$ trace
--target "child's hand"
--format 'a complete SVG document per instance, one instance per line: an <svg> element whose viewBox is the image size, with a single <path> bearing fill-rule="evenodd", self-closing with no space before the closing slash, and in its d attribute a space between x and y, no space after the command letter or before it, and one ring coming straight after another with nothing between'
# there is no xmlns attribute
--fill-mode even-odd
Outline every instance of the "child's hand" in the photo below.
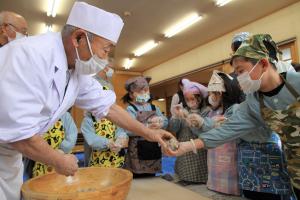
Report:
<svg viewBox="0 0 300 200"><path fill-rule="evenodd" d="M171 107L171 113L173 118L183 118L184 116L183 108L182 103L175 105Z"/></svg>
<svg viewBox="0 0 300 200"><path fill-rule="evenodd" d="M186 153L194 151L194 147L195 148L191 142L189 141L185 141L187 142L180 142L178 147L179 148L174 151L169 148L167 148L163 149L163 151L164 155L171 156L180 156L186 154Z"/></svg>
<svg viewBox="0 0 300 200"><path fill-rule="evenodd" d="M190 114L188 115L186 120L188 124L190 127L201 128L204 122L204 120L200 115L193 113L194 114Z"/></svg>
<svg viewBox="0 0 300 200"><path fill-rule="evenodd" d="M216 116L211 119L213 119L215 123L215 127L218 127L222 125L222 124L228 119L222 115L220 116Z"/></svg>
<svg viewBox="0 0 300 200"><path fill-rule="evenodd" d="M128 147L129 137L127 136L119 136L115 141L115 145L116 145L122 148L127 148Z"/></svg>

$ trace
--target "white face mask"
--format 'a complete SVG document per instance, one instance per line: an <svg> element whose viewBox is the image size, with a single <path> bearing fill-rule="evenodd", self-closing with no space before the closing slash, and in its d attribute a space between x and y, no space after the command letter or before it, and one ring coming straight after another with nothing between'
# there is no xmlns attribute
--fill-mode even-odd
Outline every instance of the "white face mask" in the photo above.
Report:
<svg viewBox="0 0 300 200"><path fill-rule="evenodd" d="M209 103L213 108L217 108L220 104L220 100L215 100L217 101L213 100L212 95L209 95L208 100Z"/></svg>
<svg viewBox="0 0 300 200"><path fill-rule="evenodd" d="M138 94L136 97L136 102L141 103L146 103L150 100L151 96L150 98L150 93L146 93L142 94Z"/></svg>
<svg viewBox="0 0 300 200"><path fill-rule="evenodd" d="M16 31L15 30L16 36L17 37L13 38L8 37L8 41L10 42L14 40L21 39L27 36L23 34Z"/></svg>
<svg viewBox="0 0 300 200"><path fill-rule="evenodd" d="M237 79L241 88L245 94L248 94L253 93L259 90L260 88L261 82L262 76L263 78L264 72L258 80L252 80L250 76L250 73L252 72L259 62L259 60L251 70L250 72L247 72L247 71L237 77Z"/></svg>
<svg viewBox="0 0 300 200"><path fill-rule="evenodd" d="M104 69L108 64L109 63L107 60L99 58L96 54L93 54L89 40L86 33L86 36L88 45L91 55L93 55L90 59L86 61L80 60L77 48L75 48L76 52L77 58L75 62L75 70L78 74L89 75L93 75Z"/></svg>
<svg viewBox="0 0 300 200"><path fill-rule="evenodd" d="M113 69L109 68L108 67L108 72L107 70L106 75L108 78L112 78L114 71Z"/></svg>

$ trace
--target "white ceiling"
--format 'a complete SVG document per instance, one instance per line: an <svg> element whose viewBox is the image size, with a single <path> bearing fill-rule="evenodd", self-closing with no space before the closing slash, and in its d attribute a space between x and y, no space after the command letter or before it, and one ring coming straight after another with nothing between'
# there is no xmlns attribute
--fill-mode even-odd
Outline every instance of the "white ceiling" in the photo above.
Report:
<svg viewBox="0 0 300 200"><path fill-rule="evenodd" d="M152 39L160 39L165 30L171 26L183 17L192 12L198 12L204 18L186 30L171 38L165 39L154 49L135 60L134 64L130 71L137 71L141 72L177 56L194 48L210 41L244 25L274 12L300 0L234 0L223 7L216 7L213 0L86 0L86 2L104 9L118 14L123 18L125 25L118 44L114 52L115 60L115 68L123 70L124 59L129 56L139 47L145 42ZM14 11L24 16L27 20L29 24L29 34L40 34L45 25L45 22L54 24L54 31L59 31L66 21L69 12L75 0L61 0L61 2L55 18L47 17L46 13L47 7L47 0L0 0L0 9ZM131 12L131 16L126 17L124 14L125 10Z"/></svg>

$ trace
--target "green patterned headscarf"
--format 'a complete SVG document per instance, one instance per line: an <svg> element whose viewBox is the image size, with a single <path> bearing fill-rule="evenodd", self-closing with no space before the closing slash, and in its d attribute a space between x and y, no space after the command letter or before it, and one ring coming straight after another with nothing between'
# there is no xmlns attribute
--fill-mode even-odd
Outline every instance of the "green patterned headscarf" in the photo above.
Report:
<svg viewBox="0 0 300 200"><path fill-rule="evenodd" d="M268 34L257 34L255 35L249 36L241 45L233 55L231 61L236 57L240 56L254 59L259 60L266 58L271 62L273 63L277 62L273 58L269 57L270 52L268 50L265 43L269 43L278 53L279 50L276 44L273 40L271 36Z"/></svg>

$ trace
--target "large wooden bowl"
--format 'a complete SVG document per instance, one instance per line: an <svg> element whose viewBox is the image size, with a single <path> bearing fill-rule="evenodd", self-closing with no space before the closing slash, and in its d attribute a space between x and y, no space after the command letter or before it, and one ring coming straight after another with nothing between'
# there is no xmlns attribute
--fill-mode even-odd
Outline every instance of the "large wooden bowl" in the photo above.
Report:
<svg viewBox="0 0 300 200"><path fill-rule="evenodd" d="M92 168L80 168L74 177L70 178L65 176L54 173L49 174L31 179L24 183L22 187L22 193L24 200L93 200L124 200L127 196L131 184L132 178L132 173L128 171L123 169L112 168L90 167Z"/></svg>

